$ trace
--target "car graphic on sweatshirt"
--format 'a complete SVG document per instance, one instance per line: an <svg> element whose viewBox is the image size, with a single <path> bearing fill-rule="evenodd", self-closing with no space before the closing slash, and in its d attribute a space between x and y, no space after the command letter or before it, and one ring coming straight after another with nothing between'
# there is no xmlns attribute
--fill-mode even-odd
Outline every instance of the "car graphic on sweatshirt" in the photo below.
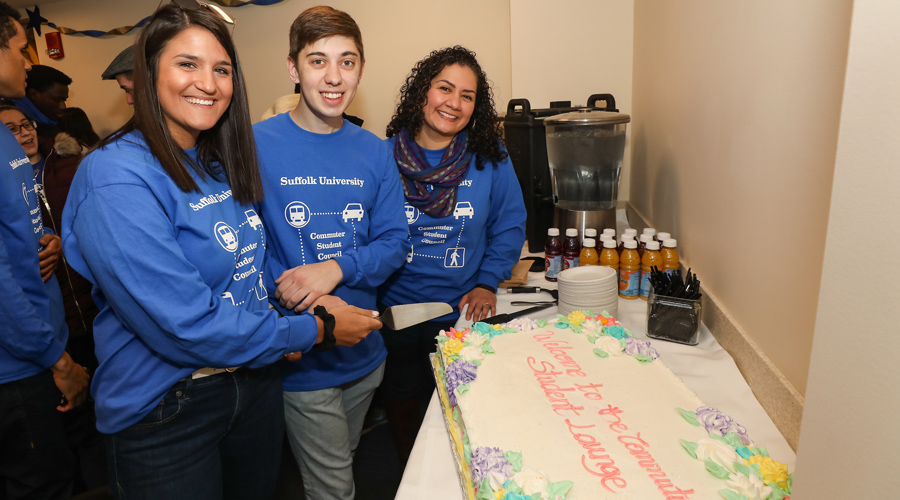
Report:
<svg viewBox="0 0 900 500"><path fill-rule="evenodd" d="M364 213L364 209L360 203L349 203L345 208L342 213L342 218L345 223L349 220L354 220L361 221L363 217Z"/></svg>
<svg viewBox="0 0 900 500"><path fill-rule="evenodd" d="M471 219L474 217L474 210L470 202L464 201L462 202L458 202L453 213L454 218L458 219L461 217L467 217Z"/></svg>

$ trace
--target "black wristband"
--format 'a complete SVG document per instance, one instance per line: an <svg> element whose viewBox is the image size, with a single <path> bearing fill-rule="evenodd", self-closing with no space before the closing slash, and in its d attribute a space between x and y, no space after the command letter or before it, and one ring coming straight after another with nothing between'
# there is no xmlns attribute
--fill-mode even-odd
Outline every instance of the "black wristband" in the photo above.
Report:
<svg viewBox="0 0 900 500"><path fill-rule="evenodd" d="M328 313L324 306L319 305L314 308L314 315L320 318L323 322L323 340L313 346L313 349L318 352L328 351L335 347L336 341L334 334L335 323L335 319L333 315Z"/></svg>
<svg viewBox="0 0 900 500"><path fill-rule="evenodd" d="M496 294L497 290L496 288L485 284L476 284L475 287L484 289Z"/></svg>

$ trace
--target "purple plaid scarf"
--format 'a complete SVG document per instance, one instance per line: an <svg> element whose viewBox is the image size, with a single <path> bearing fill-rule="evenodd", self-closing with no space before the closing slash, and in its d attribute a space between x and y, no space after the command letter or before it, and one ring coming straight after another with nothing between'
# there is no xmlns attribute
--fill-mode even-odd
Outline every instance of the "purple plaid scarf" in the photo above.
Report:
<svg viewBox="0 0 900 500"><path fill-rule="evenodd" d="M407 129L403 128L397 136L394 148L394 156L398 166L405 197L411 205L434 218L442 218L451 215L455 208L458 185L466 176L472 155L467 149L467 136L465 131L458 132L446 149L439 164L432 167L426 158L423 148L411 138Z"/></svg>

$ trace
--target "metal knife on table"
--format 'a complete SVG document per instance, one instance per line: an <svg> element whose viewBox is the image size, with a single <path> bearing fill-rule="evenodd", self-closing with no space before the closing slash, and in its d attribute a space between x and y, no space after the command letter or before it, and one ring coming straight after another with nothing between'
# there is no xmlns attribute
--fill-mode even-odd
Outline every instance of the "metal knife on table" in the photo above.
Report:
<svg viewBox="0 0 900 500"><path fill-rule="evenodd" d="M399 305L389 307L380 314L379 320L383 323L386 328L393 330L401 330L420 323L452 313L453 309L449 304L440 302L429 302L427 303L420 303Z"/></svg>
<svg viewBox="0 0 900 500"><path fill-rule="evenodd" d="M547 308L558 304L556 302L548 301L546 302L534 302L535 306L511 313L501 314L486 318L480 321L489 324L500 324L508 322L516 318L524 316Z"/></svg>

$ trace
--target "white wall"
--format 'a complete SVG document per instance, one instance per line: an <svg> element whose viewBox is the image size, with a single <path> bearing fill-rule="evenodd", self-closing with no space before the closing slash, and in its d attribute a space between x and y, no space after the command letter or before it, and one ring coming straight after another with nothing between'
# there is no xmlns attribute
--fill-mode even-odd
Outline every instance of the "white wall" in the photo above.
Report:
<svg viewBox="0 0 900 500"><path fill-rule="evenodd" d="M805 390L816 311L835 156L850 15L851 0L822 1L818 0L733 2L713 0L643 0L635 3L631 202L658 230L670 232L678 239L681 255L734 321L758 345L801 393Z"/></svg>
<svg viewBox="0 0 900 500"><path fill-rule="evenodd" d="M550 2L543 0L510 0L511 59L512 65L512 98L528 98L532 108L547 108L551 101L571 101L573 105L585 105L590 94L612 93L621 113L631 114L634 6L633 0L561 0ZM628 200L630 185L631 130L629 125L619 191L619 200Z"/></svg>
<svg viewBox="0 0 900 500"><path fill-rule="evenodd" d="M495 99L501 109L511 96L509 0L458 0L451 7L435 0L393 0L378 2L362 0L336 0L326 3L351 14L360 26L367 58L362 84L349 112L366 119L365 127L381 137L393 112L400 86L414 64L434 49L461 43L476 52L480 62L494 85ZM279 96L294 92L285 67L290 24L303 9L322 3L310 0L286 0L270 6L251 5L224 9L237 20L234 36L250 91L251 114L256 120ZM130 112L115 82L101 82L100 75L115 55L136 38L134 34L98 39L80 36L63 36L66 58L56 62L42 55L41 62L58 68L73 78L69 105L85 108L100 135L113 131L130 117ZM42 6L41 15L60 25L80 29L108 29L135 23L156 9L159 0L67 0ZM38 42L39 50L45 47L42 37Z"/></svg>
<svg viewBox="0 0 900 500"><path fill-rule="evenodd" d="M900 267L896 266L900 237L900 171L897 160L900 156L900 94L898 88L900 73L900 4L894 0L855 1L830 213L808 387L795 479L794 499L897 498L900 482L896 470L896 446L900 441L897 416L900 411L900 345L897 284L900 280ZM846 235L871 235L870 244Z"/></svg>

